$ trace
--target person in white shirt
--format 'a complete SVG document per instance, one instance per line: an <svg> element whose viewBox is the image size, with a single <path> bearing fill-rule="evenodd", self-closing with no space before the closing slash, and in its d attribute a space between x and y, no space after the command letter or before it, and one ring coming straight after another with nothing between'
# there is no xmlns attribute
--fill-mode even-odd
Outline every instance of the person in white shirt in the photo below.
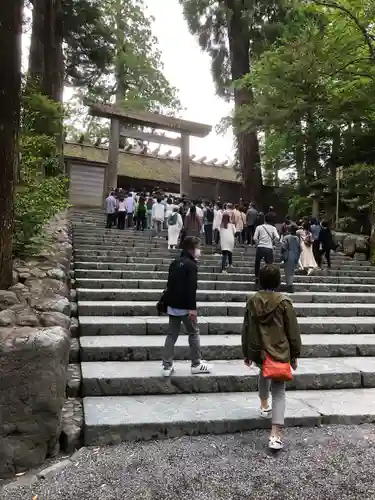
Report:
<svg viewBox="0 0 375 500"><path fill-rule="evenodd" d="M155 236L157 236L162 232L165 215L165 207L161 200L161 198L157 198L157 202L153 205L152 210L152 220L154 221L154 225L155 231L156 232Z"/></svg>
<svg viewBox="0 0 375 500"><path fill-rule="evenodd" d="M222 262L221 269L222 273L226 273L228 266L232 266L233 260L232 256L235 242L235 234L236 230L234 225L230 221L230 216L228 213L224 213L222 219L220 230L220 242L222 254Z"/></svg>
<svg viewBox="0 0 375 500"><path fill-rule="evenodd" d="M133 227L133 217L135 206L135 200L131 193L129 193L128 196L125 201L126 205L127 219L127 227L129 228Z"/></svg>
<svg viewBox="0 0 375 500"><path fill-rule="evenodd" d="M174 210L177 206L174 202L173 197L172 199L171 197L167 199L165 217L167 221L167 226L169 217L173 214Z"/></svg>
<svg viewBox="0 0 375 500"><path fill-rule="evenodd" d="M173 212L169 213L168 220L168 249L177 248L178 241L183 224L182 218L178 211L178 207L174 205Z"/></svg>
<svg viewBox="0 0 375 500"><path fill-rule="evenodd" d="M123 196L121 196L118 201L118 215L117 219L118 229L122 229L122 231L125 227L126 211L126 201Z"/></svg>
<svg viewBox="0 0 375 500"><path fill-rule="evenodd" d="M221 203L217 203L214 210L213 230L214 236L214 241L218 246L219 242L220 234L220 229L222 220L223 212Z"/></svg>
<svg viewBox="0 0 375 500"><path fill-rule="evenodd" d="M259 277L260 265L263 258L267 264L272 264L274 261L274 254L273 249L274 245L280 238L275 226L271 225L272 219L266 214L265 218L262 222L260 219L260 225L257 226L254 236L254 240L257 246L256 250L255 263L255 275L256 283L259 283Z"/></svg>

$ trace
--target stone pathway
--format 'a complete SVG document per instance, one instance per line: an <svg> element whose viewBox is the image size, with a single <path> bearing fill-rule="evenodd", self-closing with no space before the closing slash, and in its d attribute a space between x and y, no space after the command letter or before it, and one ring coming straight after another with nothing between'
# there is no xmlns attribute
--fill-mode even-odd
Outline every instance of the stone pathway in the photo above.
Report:
<svg viewBox="0 0 375 500"><path fill-rule="evenodd" d="M244 367L240 346L240 337L245 300L254 290L253 266L255 249L235 249L233 270L227 275L218 274L220 257L213 254L211 249L204 249L199 268L198 308L204 358L214 362L215 371L209 376L191 376L189 369L187 336L182 334L176 347L176 373L170 380L160 377L161 351L167 326L167 318L156 316L155 305L165 286L169 264L176 252L167 250L165 240L151 239L149 234L130 231L105 230L103 216L93 211L73 214L75 261L75 283L77 292L80 329L80 350L85 419L84 440L86 445L111 444L126 440L179 436L184 434L219 433L242 431L270 425L258 418L258 401L256 393L256 369ZM333 258L332 271L319 271L313 276L297 276L293 297L304 344L302 357L294 381L288 385L286 425L317 425L323 423L355 423L375 421L375 269L367 262L359 262L337 253Z"/></svg>
<svg viewBox="0 0 375 500"><path fill-rule="evenodd" d="M217 436L199 436L149 442L129 442L111 447L83 448L69 460L65 460L44 470L24 476L0 489L1 500L114 500L287 500L373 500L375 496L375 480L371 465L375 460L375 429L373 425L356 426L325 426L321 428L301 429L286 429L285 434L285 450L275 455L267 451L267 431L255 431L248 433Z"/></svg>

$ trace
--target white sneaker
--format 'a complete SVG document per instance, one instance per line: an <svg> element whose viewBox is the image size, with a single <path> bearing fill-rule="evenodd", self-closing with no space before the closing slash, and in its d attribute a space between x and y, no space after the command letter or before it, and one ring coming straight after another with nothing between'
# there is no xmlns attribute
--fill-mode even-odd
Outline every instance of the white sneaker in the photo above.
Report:
<svg viewBox="0 0 375 500"><path fill-rule="evenodd" d="M278 438L274 436L271 436L269 439L269 448L273 450L280 450L283 448L283 444L281 438Z"/></svg>
<svg viewBox="0 0 375 500"><path fill-rule="evenodd" d="M195 367L191 367L191 373L194 374L209 374L212 370L213 366L212 365L207 363L206 361L202 360L199 365Z"/></svg>
<svg viewBox="0 0 375 500"><path fill-rule="evenodd" d="M272 417L272 407L268 407L267 409L263 408L260 408L260 416L263 418L268 419Z"/></svg>
<svg viewBox="0 0 375 500"><path fill-rule="evenodd" d="M162 374L164 377L168 377L172 375L173 374L175 370L174 365L173 365L169 368L164 368L166 367L162 366Z"/></svg>

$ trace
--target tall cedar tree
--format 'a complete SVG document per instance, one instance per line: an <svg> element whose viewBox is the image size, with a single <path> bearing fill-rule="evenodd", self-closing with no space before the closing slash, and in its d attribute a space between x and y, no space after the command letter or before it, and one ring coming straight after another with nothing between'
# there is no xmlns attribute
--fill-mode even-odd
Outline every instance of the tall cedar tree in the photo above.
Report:
<svg viewBox="0 0 375 500"><path fill-rule="evenodd" d="M278 24L283 21L284 13L281 1L273 0L180 0L191 32L198 35L201 47L210 54L212 61L212 71L219 95L228 98L234 98L236 112L241 106L251 106L254 98L250 88L233 88L233 83L246 75L250 72L250 60L252 56L258 56L269 42L274 41L278 33ZM240 171L246 190L246 197L262 205L262 177L258 138L255 130L244 131L237 127L236 132Z"/></svg>
<svg viewBox="0 0 375 500"><path fill-rule="evenodd" d="M2 71L2 76L0 82L0 105L1 113L0 136L0 163L2 169L0 187L0 289L4 289L12 285L12 253L14 206L14 194L15 174L17 170L18 156L18 140L20 113L21 60L20 59L20 46L22 27L22 0L8 0L2 7L0 14L0 60Z"/></svg>

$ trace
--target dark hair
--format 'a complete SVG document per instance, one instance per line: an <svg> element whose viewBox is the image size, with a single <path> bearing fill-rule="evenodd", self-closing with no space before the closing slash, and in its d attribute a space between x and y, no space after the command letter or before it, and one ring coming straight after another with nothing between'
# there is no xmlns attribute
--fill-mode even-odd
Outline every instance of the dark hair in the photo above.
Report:
<svg viewBox="0 0 375 500"><path fill-rule="evenodd" d="M190 208L190 215L196 215L196 206L194 205L193 204Z"/></svg>
<svg viewBox="0 0 375 500"><path fill-rule="evenodd" d="M328 229L329 228L329 224L327 220L322 220L321 224L322 226L323 227Z"/></svg>
<svg viewBox="0 0 375 500"><path fill-rule="evenodd" d="M268 213L267 213L264 218L266 223L269 224L271 224L273 222L273 218L272 214Z"/></svg>
<svg viewBox="0 0 375 500"><path fill-rule="evenodd" d="M183 241L181 245L183 251L191 251L200 246L200 239L197 237L191 236L187 236Z"/></svg>
<svg viewBox="0 0 375 500"><path fill-rule="evenodd" d="M289 230L290 234L295 235L298 229L298 226L295 224L293 223L289 225Z"/></svg>
<svg viewBox="0 0 375 500"><path fill-rule="evenodd" d="M259 212L258 215L258 219L259 225L260 225L264 224L265 218L264 214L263 212Z"/></svg>
<svg viewBox="0 0 375 500"><path fill-rule="evenodd" d="M218 202L216 203L217 207L218 210L222 209L222 203L220 202Z"/></svg>
<svg viewBox="0 0 375 500"><path fill-rule="evenodd" d="M304 221L302 226L304 230L309 231L310 231L310 223L308 221Z"/></svg>
<svg viewBox="0 0 375 500"><path fill-rule="evenodd" d="M158 195L157 199L157 203L161 203L161 199Z"/></svg>
<svg viewBox="0 0 375 500"><path fill-rule="evenodd" d="M114 196L114 192L112 190L109 194L109 196Z"/></svg>
<svg viewBox="0 0 375 500"><path fill-rule="evenodd" d="M168 205L169 204L172 204L172 199L170 196L167 200Z"/></svg>
<svg viewBox="0 0 375 500"><path fill-rule="evenodd" d="M281 281L281 277L280 270L278 266L273 264L269 264L260 269L259 279L261 288L267 290L273 290L277 289L280 285Z"/></svg>
<svg viewBox="0 0 375 500"><path fill-rule="evenodd" d="M222 217L221 226L222 227L226 229L227 229L228 225L228 224L230 221L230 215L228 213L224 213Z"/></svg>
<svg viewBox="0 0 375 500"><path fill-rule="evenodd" d="M317 218L312 218L311 220L311 224L314 225L318 225L318 221Z"/></svg>

